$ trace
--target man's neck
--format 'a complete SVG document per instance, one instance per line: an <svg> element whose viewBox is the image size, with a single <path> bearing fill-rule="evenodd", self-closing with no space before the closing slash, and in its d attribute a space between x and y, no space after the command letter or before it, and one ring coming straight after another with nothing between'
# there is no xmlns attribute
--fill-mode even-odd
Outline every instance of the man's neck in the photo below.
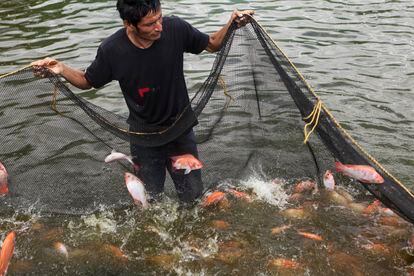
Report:
<svg viewBox="0 0 414 276"><path fill-rule="evenodd" d="M140 38L137 34L127 29L126 32L129 39L135 46L141 49L145 49L150 47L154 42L154 41Z"/></svg>

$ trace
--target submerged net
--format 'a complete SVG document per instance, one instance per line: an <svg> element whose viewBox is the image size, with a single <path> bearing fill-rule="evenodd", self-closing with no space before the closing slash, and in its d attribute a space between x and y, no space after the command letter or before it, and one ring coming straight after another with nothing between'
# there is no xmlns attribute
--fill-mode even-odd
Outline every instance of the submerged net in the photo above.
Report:
<svg viewBox="0 0 414 276"><path fill-rule="evenodd" d="M224 181L237 181L259 172L267 178L281 178L293 183L299 179L314 179L321 183L321 178L326 169L333 169L335 160L348 164L371 165L384 177L385 181L382 185L358 183L359 187L365 187L371 194L408 221L414 222L414 196L372 157L363 150L340 126L294 66L259 24L254 20L245 27L237 29L233 26L228 33L223 47L217 56L208 78L194 95L189 106L179 115L171 126L146 128L138 124L132 133L124 117L97 106L74 93L56 76L51 74L46 78L36 78L31 67L0 77L0 160L8 168L10 194L0 199L0 208L34 208L46 212L75 214L93 212L102 206L117 207L132 205L132 201L124 184L123 173L132 169L122 162L106 164L103 160L114 149L128 154L130 140L145 146L158 146L173 140L184 132L198 120L195 130L199 146L200 158L205 166L202 171L203 182L206 189ZM174 196L171 180L167 180L167 194Z"/></svg>

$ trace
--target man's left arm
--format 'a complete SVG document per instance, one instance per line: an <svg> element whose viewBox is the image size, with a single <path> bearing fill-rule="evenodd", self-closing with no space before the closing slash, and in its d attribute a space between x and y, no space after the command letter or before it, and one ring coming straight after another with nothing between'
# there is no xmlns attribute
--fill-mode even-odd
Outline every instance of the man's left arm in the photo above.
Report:
<svg viewBox="0 0 414 276"><path fill-rule="evenodd" d="M212 53L215 52L219 51L221 49L222 43L227 32L234 20L238 24L238 28L245 25L249 22L250 18L254 13L254 11L252 10L248 10L242 11L234 10L230 18L230 19L225 26L223 26L220 30L209 36L209 40L208 45L206 48L207 51Z"/></svg>

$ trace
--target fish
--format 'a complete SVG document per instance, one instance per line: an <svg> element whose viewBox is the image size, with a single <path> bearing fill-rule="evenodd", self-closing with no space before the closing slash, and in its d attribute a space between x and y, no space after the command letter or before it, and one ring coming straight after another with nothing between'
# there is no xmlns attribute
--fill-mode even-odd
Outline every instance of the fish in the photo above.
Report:
<svg viewBox="0 0 414 276"><path fill-rule="evenodd" d="M322 241L324 239L319 235L307 232L298 231L297 233L302 236L306 238L318 241Z"/></svg>
<svg viewBox="0 0 414 276"><path fill-rule="evenodd" d="M0 162L0 196L4 196L4 195L8 194L9 191L8 186L8 173L4 165Z"/></svg>
<svg viewBox="0 0 414 276"><path fill-rule="evenodd" d="M184 155L173 156L169 158L172 160L172 167L177 170L185 169L184 174L188 174L193 170L201 169L204 165L200 161L191 154L182 154Z"/></svg>
<svg viewBox="0 0 414 276"><path fill-rule="evenodd" d="M56 251L57 252L62 255L67 259L68 259L68 251L66 247L63 243L59 242L55 242L53 245L53 246Z"/></svg>
<svg viewBox="0 0 414 276"><path fill-rule="evenodd" d="M104 161L106 162L104 163L108 163L116 161L125 160L129 162L133 167L136 171L140 169L140 166L137 164L133 162L132 158L133 157L120 152L118 152L114 149L112 149L111 153L105 157Z"/></svg>
<svg viewBox="0 0 414 276"><path fill-rule="evenodd" d="M327 191L327 199L331 202L335 204L336 204L340 205L345 206L349 203L348 199L344 197L344 196L340 194L335 191Z"/></svg>
<svg viewBox="0 0 414 276"><path fill-rule="evenodd" d="M368 243L370 244L365 244L360 246L365 249L374 254L379 254L386 255L391 253L391 249L385 245L380 243Z"/></svg>
<svg viewBox="0 0 414 276"><path fill-rule="evenodd" d="M380 207L381 203L377 198L377 200L373 200L375 201L373 202L366 207L363 212L365 214L372 214L378 212L381 206Z"/></svg>
<svg viewBox="0 0 414 276"><path fill-rule="evenodd" d="M307 192L312 191L316 188L316 184L314 181L308 180L304 180L306 181L301 181L296 184L293 190L293 193L303 193Z"/></svg>
<svg viewBox="0 0 414 276"><path fill-rule="evenodd" d="M293 219L306 219L310 217L310 214L303 208L291 208L281 211L280 213L282 216Z"/></svg>
<svg viewBox="0 0 414 276"><path fill-rule="evenodd" d="M102 248L103 251L110 254L117 259L122 262L124 262L128 260L128 258L119 247L116 246L111 244L104 244Z"/></svg>
<svg viewBox="0 0 414 276"><path fill-rule="evenodd" d="M332 172L329 170L327 170L324 175L323 177L323 181L324 187L328 190L329 190L333 191L335 188L335 181Z"/></svg>
<svg viewBox="0 0 414 276"><path fill-rule="evenodd" d="M371 184L380 184L384 183L384 179L383 178L373 167L365 165L358 165L342 164L342 163L338 161L336 162L335 163L336 171L341 173L347 176L355 179L361 182Z"/></svg>
<svg viewBox="0 0 414 276"><path fill-rule="evenodd" d="M299 202L303 200L304 199L304 195L301 193L295 193L291 195L290 195L288 199L288 202Z"/></svg>
<svg viewBox="0 0 414 276"><path fill-rule="evenodd" d="M276 227L275 227L271 229L271 234L273 235L277 235L281 233L290 228L291 228L291 225L284 225Z"/></svg>
<svg viewBox="0 0 414 276"><path fill-rule="evenodd" d="M0 275L2 276L6 275L9 264L14 252L15 245L16 233L12 230L6 237L3 243L2 248L0 254Z"/></svg>
<svg viewBox="0 0 414 276"><path fill-rule="evenodd" d="M225 191L233 195L234 197L245 200L247 202L251 202L252 200L252 199L247 193L235 190L236 189L229 188Z"/></svg>
<svg viewBox="0 0 414 276"><path fill-rule="evenodd" d="M281 258L276 258L269 261L268 264L269 267L279 268L290 269L297 269L301 267L301 265L297 262L293 260L289 259Z"/></svg>
<svg viewBox="0 0 414 276"><path fill-rule="evenodd" d="M231 225L227 222L223 220L213 220L211 223L212 227L218 230L227 230L230 226Z"/></svg>
<svg viewBox="0 0 414 276"><path fill-rule="evenodd" d="M219 191L215 191L206 195L201 203L201 204L202 207L206 207L217 204L219 202L225 199L226 199L226 194L223 192Z"/></svg>
<svg viewBox="0 0 414 276"><path fill-rule="evenodd" d="M141 205L144 209L148 207L149 207L149 205L144 185L142 181L137 177L131 173L127 172L125 172L125 177L124 175L126 185L129 192L133 199L135 204L137 205Z"/></svg>

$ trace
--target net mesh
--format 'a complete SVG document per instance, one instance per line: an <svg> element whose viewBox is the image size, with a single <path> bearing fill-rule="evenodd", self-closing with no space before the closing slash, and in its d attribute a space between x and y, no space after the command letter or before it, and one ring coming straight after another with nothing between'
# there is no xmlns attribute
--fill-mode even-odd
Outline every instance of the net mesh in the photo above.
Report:
<svg viewBox="0 0 414 276"><path fill-rule="evenodd" d="M108 164L103 161L112 149L128 154L130 140L145 146L157 146L170 142L182 134L198 120L199 124L195 128L201 160L205 165L202 171L203 182L206 189L224 181L238 181L258 172L268 178L281 178L293 183L299 179L311 178L320 181L325 169L332 169L335 160L350 164L365 164L374 167L386 180L380 185L351 182L359 188L363 187L406 220L414 222L414 202L412 193L368 154L344 131L295 67L258 23L254 20L240 30L232 26L206 80L192 98L191 103L170 126L147 128L140 124L131 132L125 118L97 106L71 91L60 78L52 74L45 78L35 77L31 67L0 77L0 159L6 166L10 174L9 195L0 199L1 208L34 208L47 212L76 214L96 211L101 205L113 207L127 206L132 204L123 180L123 173L132 168L121 162ZM171 180L167 180L167 194L174 196ZM315 131L304 144L304 128L310 132ZM346 183L350 181L337 175L340 181Z"/></svg>

